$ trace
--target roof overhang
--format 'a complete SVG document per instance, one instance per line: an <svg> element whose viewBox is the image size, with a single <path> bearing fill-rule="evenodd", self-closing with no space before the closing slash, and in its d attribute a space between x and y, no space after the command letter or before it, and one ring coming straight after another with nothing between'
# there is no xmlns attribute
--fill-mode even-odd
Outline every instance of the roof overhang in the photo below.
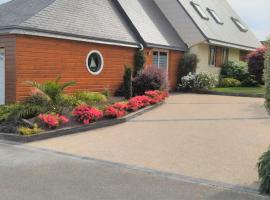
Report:
<svg viewBox="0 0 270 200"><path fill-rule="evenodd" d="M46 37L53 38L70 40L86 42L92 43L103 44L107 45L120 46L134 48L141 48L140 44L135 43L131 43L106 39L100 38L96 38L87 36L71 34L64 33L60 32L43 30L33 28L23 27L3 27L1 28L0 29L0 35L9 34L28 35L33 36Z"/></svg>
<svg viewBox="0 0 270 200"><path fill-rule="evenodd" d="M152 48L162 49L171 50L182 51L184 52L188 50L187 45L186 48L181 48L173 46L168 46L156 44L148 43L144 44L147 46L145 47Z"/></svg>
<svg viewBox="0 0 270 200"><path fill-rule="evenodd" d="M209 38L208 43L212 45L223 46L231 48L232 48L248 51L253 51L257 48L259 47L253 47L245 46L237 44L235 44L227 42L215 40L210 39Z"/></svg>

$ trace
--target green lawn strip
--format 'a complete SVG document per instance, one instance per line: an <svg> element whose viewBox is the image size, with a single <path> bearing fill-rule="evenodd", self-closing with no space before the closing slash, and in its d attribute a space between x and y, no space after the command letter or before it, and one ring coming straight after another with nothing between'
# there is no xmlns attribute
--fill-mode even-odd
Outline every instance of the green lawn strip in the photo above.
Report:
<svg viewBox="0 0 270 200"><path fill-rule="evenodd" d="M232 87L228 88L214 88L209 91L212 91L224 93L238 94L253 95L264 95L265 93L265 88L263 87Z"/></svg>

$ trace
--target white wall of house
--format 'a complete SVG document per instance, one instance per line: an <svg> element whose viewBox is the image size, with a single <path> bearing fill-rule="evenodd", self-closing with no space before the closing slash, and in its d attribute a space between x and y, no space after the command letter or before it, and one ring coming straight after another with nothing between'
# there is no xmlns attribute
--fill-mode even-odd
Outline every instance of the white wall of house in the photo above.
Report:
<svg viewBox="0 0 270 200"><path fill-rule="evenodd" d="M197 69L197 72L211 72L215 74L219 74L220 70L220 67L217 67L209 66L209 44L206 44L203 43L199 44L190 48L190 53L196 54L198 57L199 61ZM229 53L228 60L231 61L239 61L240 55L240 50L238 49L229 48Z"/></svg>

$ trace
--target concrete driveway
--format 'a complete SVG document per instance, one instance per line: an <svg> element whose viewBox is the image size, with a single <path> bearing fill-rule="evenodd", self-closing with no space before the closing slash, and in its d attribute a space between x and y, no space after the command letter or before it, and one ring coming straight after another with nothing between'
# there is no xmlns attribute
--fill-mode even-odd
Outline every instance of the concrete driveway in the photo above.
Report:
<svg viewBox="0 0 270 200"><path fill-rule="evenodd" d="M270 119L263 106L263 99L253 98L232 97L186 94L188 95L173 95L168 99L166 104L127 123L111 127L69 136L62 137L29 144L30 146L48 149L67 153L75 155L89 157L109 161L148 168L156 170L178 174L194 178L199 180L212 181L211 184L225 184L236 185L253 189L257 189L258 185L258 180L256 168L256 164L259 157L268 147L270 143Z"/></svg>

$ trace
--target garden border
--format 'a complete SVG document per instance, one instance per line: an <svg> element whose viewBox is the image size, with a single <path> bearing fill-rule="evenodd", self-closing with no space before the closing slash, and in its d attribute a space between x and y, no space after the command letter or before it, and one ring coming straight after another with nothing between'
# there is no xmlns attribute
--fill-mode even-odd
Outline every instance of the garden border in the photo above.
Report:
<svg viewBox="0 0 270 200"><path fill-rule="evenodd" d="M203 90L198 90L200 91L195 91L191 93L200 94L204 94L215 95L228 96L243 97L259 98L263 98L266 96L262 94L249 94L237 93L233 93L219 92L215 91Z"/></svg>
<svg viewBox="0 0 270 200"><path fill-rule="evenodd" d="M68 127L50 131L43 132L40 134L30 136L16 135L14 134L0 133L0 140L4 140L21 143L26 143L43 140L53 138L79 133L97 129L102 128L108 127L124 123L147 112L152 110L164 104L166 102L161 102L154 105L149 106L132 113L129 114L121 118L115 119L98 121L94 123L87 125L79 125L71 127Z"/></svg>

